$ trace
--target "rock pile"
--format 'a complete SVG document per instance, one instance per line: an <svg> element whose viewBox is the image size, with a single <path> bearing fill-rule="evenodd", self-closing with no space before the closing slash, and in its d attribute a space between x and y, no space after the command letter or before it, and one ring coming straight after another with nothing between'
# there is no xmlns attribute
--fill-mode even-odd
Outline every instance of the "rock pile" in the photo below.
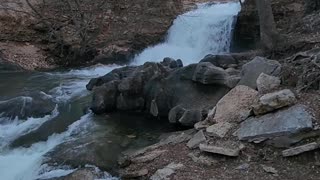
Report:
<svg viewBox="0 0 320 180"><path fill-rule="evenodd" d="M262 144L271 145L275 147L285 147L288 149L280 149L283 157L295 156L305 152L314 150L320 147L319 142L309 142L305 144L304 138L314 137L313 133L317 134L314 127L314 116L308 107L299 103L293 90L287 89L281 89L280 82L281 65L277 62L258 57L243 66L241 77L241 81L227 93L208 110L205 118L198 118L203 115L193 116L193 120L197 118L199 122L195 123L193 133L176 135L189 149L188 157L195 163L209 166L216 163L214 159L206 155L211 154L234 158L241 156L243 151L249 146L254 146L257 144ZM194 67L195 71L191 77L193 82L200 83L225 85L222 80L228 75L221 72L224 70L214 66L219 64L214 61L215 56L207 56L211 61L203 61ZM182 107L175 107L170 112L175 111L174 116L169 114L169 120L176 119L183 119ZM261 170L278 177L278 171L273 167L261 164ZM167 146L162 143L152 147L152 151L160 147ZM245 169L249 168L249 164L240 165L238 169ZM156 177L162 169L158 169L154 175L150 174L147 176ZM144 154L137 156L145 156L149 157L150 149ZM176 171L171 169L168 177ZM220 77L215 79L211 76ZM160 179L166 179L167 177L159 178ZM170 140L165 140L169 144ZM216 73L220 75L213 75Z"/></svg>

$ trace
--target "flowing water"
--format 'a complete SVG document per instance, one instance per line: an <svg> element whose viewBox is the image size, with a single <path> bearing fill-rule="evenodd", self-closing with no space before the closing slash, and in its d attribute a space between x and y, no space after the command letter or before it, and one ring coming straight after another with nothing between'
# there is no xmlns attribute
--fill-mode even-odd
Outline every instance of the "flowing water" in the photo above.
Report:
<svg viewBox="0 0 320 180"><path fill-rule="evenodd" d="M0 111L0 179L7 180L22 180L45 179L67 175L76 169L68 167L52 167L45 163L45 155L65 142L69 142L89 136L93 138L102 137L111 144L105 151L110 157L110 167L114 166L115 158L122 150L144 146L153 142L161 133L170 131L170 126L158 121L146 120L142 117L130 114L124 115L96 116L86 110L90 102L90 94L85 87L86 83L92 78L103 75L118 67L114 66L99 66L86 68L78 70L49 72L0 72L0 102L16 97L29 92L41 91L55 101L56 107L51 114L41 118L30 117L26 121L18 118L12 119L2 116ZM147 61L161 61L165 56L183 60L184 64L196 63L207 54L227 53L230 47L232 26L235 18L240 9L240 5L235 3L209 5L205 4L199 5L198 9L186 13L177 17L169 31L165 42L147 49L133 59L133 64L142 64ZM105 172L105 179L117 179ZM137 137L133 140L126 138L133 134ZM124 144L120 148L119 144Z"/></svg>

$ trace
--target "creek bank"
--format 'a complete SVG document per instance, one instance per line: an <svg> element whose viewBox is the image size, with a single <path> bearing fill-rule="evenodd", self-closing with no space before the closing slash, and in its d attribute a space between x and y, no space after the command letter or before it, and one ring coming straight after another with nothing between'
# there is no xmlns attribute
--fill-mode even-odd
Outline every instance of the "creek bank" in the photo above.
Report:
<svg viewBox="0 0 320 180"><path fill-rule="evenodd" d="M144 1L140 0L134 2L129 0L107 1L102 12L89 5L101 4L100 0L95 0L86 7L90 12L84 13L86 17L98 14L104 17L99 24L94 24L87 33L88 37L96 30L97 26L102 28L96 38L90 39L93 43L87 44L91 46L85 54L80 56L71 62L67 62L68 57L77 53L77 49L80 45L81 39L74 30L77 23L65 23L70 15L69 10L61 11L60 9L66 8L61 1L53 1L43 4L35 1L30 3L41 13L55 21L54 26L59 26L59 37L53 37L52 32L52 27L48 27L32 10L24 0L6 0L1 4L0 13L0 53L2 53L5 60L17 65L27 70L38 70L69 66L73 67L80 66L86 66L99 63L106 64L128 64L132 57L136 54L148 47L163 41L167 31L172 24L173 20L179 15L196 7L196 3L209 2L202 0L188 0L178 1L172 0L158 1L152 0Z"/></svg>
<svg viewBox="0 0 320 180"><path fill-rule="evenodd" d="M282 65L277 62L273 72L265 68L252 68L254 76L250 76L250 72L241 78L250 78L248 82L252 82L251 78L255 79L256 84L248 83L251 87L246 86L240 83L230 90L215 105L211 104L211 108L202 120L194 125L195 129L177 133L169 138L164 138L158 143L135 152L125 153L120 162L121 169L120 173L125 180L126 174L136 174L135 179L147 179L154 177L161 179L237 179L245 178L252 179L299 179L304 178L317 179L319 175L317 169L319 162L318 158L319 152L314 150L319 149L319 139L320 135L318 131L319 118L317 106L314 106L319 95L314 95L312 91L308 93L314 96L315 100L304 99L307 93L296 92L296 87L288 87L282 76ZM271 62L266 59L259 57L242 66L245 67L260 59L265 62ZM175 169L166 168L172 163L180 167ZM143 176L139 176L137 172L142 169L146 172ZM157 174L163 171L169 173L162 177ZM136 161L136 159L146 159L146 157L153 157L144 161ZM237 70L243 72L242 68L237 66ZM298 173L297 168L304 170ZM279 79L283 80L279 86ZM208 86L215 86L218 84L211 84ZM268 67L268 63L262 65Z"/></svg>

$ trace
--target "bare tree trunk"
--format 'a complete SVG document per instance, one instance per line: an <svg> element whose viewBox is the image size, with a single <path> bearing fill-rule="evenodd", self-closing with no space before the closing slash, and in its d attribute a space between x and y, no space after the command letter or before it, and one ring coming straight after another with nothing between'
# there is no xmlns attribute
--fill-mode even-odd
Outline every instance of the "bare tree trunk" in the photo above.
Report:
<svg viewBox="0 0 320 180"><path fill-rule="evenodd" d="M262 45L266 48L270 50L274 48L278 40L279 36L274 19L270 0L256 0L256 4L258 12L260 24L260 37Z"/></svg>

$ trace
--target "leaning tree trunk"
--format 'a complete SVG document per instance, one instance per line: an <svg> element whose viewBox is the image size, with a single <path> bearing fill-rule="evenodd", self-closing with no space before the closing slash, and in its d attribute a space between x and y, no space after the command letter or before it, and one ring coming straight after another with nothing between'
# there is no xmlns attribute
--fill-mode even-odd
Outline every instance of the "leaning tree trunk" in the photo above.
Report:
<svg viewBox="0 0 320 180"><path fill-rule="evenodd" d="M273 49L275 46L277 42L279 36L274 19L270 0L256 0L256 4L258 12L260 25L260 39L263 46L269 50Z"/></svg>

